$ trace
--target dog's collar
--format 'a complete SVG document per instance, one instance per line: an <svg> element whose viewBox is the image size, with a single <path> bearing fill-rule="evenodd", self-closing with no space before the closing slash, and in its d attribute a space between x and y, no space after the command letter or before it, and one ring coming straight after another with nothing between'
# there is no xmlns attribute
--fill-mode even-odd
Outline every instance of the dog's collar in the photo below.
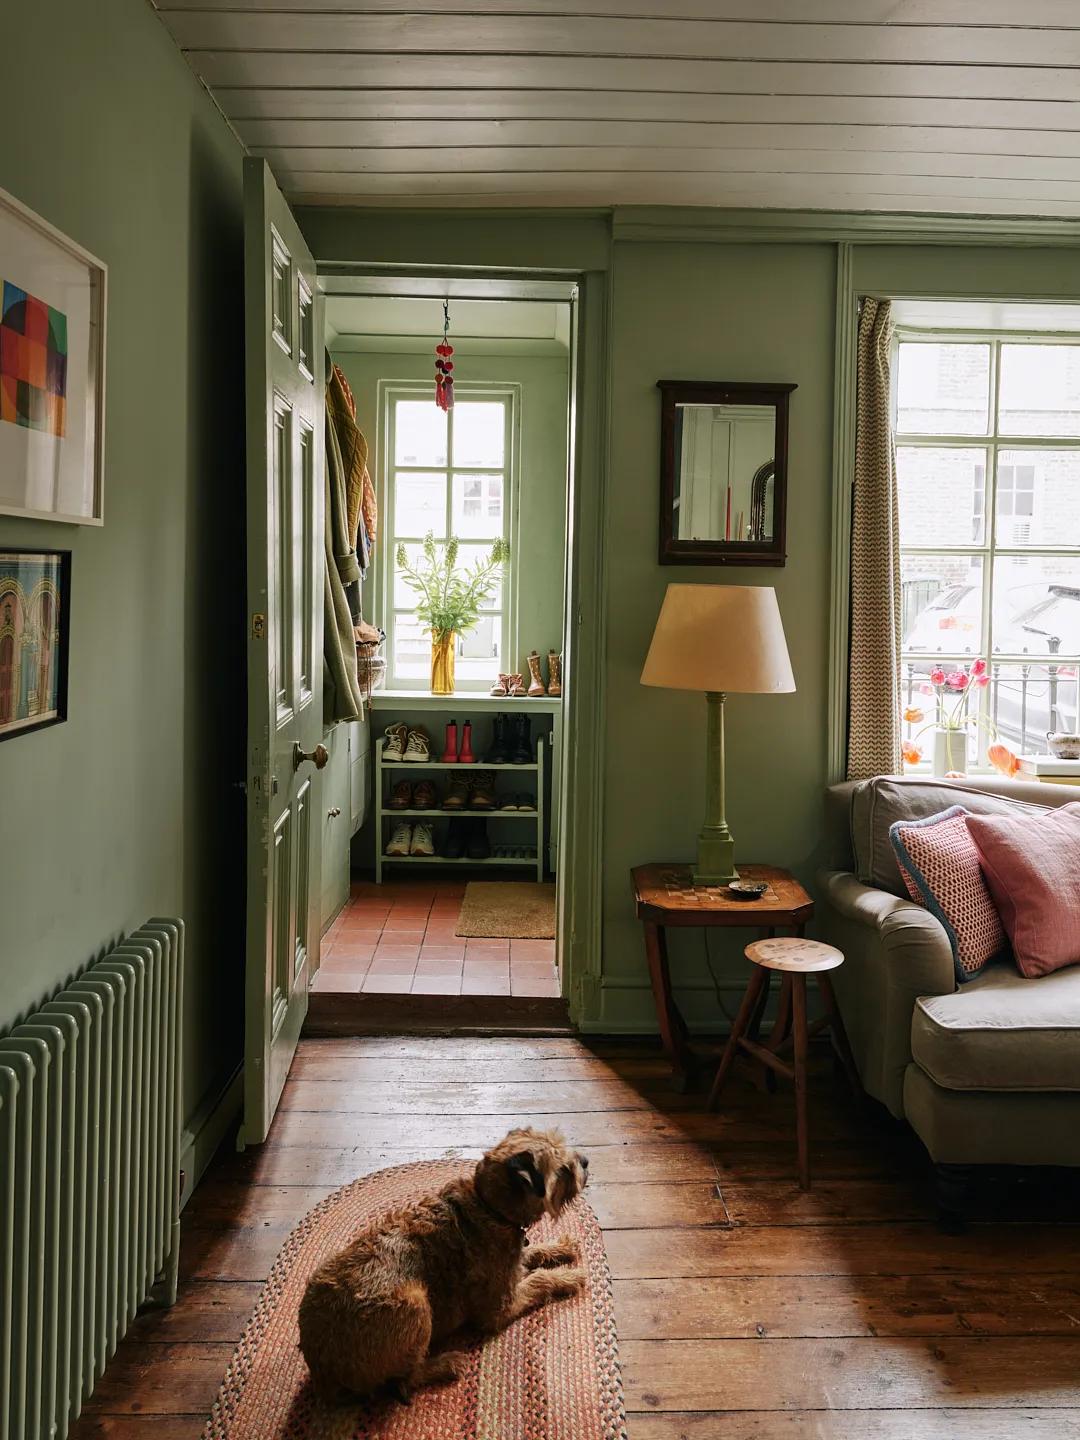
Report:
<svg viewBox="0 0 1080 1440"><path fill-rule="evenodd" d="M475 1197L483 1209L499 1224L509 1229L518 1231L523 1241L527 1244L527 1227L521 1225L516 1221L507 1217L500 1212L480 1193L479 1189L474 1188Z"/></svg>

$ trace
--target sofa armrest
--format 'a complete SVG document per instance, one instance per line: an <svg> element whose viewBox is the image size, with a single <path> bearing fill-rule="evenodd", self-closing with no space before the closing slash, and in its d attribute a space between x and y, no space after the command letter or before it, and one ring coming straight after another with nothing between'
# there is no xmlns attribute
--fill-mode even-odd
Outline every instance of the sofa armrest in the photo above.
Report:
<svg viewBox="0 0 1080 1440"><path fill-rule="evenodd" d="M891 968L903 966L902 980L906 988L913 988L916 996L951 993L956 987L954 962L951 945L943 926L928 910L912 901L863 884L848 872L828 872L818 877L829 903L836 913L870 931Z"/></svg>
<svg viewBox="0 0 1080 1440"><path fill-rule="evenodd" d="M909 900L861 883L850 873L833 871L818 876L823 896L821 936L845 952L845 964L833 973L834 987L866 1090L898 1116L903 1114L903 1074L911 1059L911 1021L919 996L951 993L956 986L952 949L943 926L931 913Z"/></svg>

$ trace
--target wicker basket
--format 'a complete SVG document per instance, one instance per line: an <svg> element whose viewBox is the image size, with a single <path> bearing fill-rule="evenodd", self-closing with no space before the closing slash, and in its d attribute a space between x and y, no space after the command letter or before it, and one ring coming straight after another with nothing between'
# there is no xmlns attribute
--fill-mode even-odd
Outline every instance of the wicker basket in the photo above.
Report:
<svg viewBox="0 0 1080 1440"><path fill-rule="evenodd" d="M382 632L377 642L358 642L356 646L358 686L363 699L370 700L372 693L385 685L387 663L384 656L379 653L386 635Z"/></svg>

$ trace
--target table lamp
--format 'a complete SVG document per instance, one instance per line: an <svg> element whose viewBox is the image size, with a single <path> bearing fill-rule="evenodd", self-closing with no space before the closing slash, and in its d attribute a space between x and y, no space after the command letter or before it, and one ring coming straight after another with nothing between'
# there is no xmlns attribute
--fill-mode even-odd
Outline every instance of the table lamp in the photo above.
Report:
<svg viewBox="0 0 1080 1440"><path fill-rule="evenodd" d="M734 865L734 841L725 816L724 704L727 693L793 693L795 686L775 592L772 587L672 583L667 589L641 676L642 685L705 692L707 704L706 805L704 824L698 836L697 862L692 875L694 885L723 885L739 878Z"/></svg>

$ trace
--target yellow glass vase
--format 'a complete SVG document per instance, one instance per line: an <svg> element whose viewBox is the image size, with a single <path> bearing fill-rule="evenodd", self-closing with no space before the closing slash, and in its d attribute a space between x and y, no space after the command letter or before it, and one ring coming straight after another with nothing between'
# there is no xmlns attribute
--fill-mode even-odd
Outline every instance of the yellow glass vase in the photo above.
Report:
<svg viewBox="0 0 1080 1440"><path fill-rule="evenodd" d="M456 635L453 631L432 636L431 661L431 693L437 695L449 695L454 693L455 683L455 647Z"/></svg>

